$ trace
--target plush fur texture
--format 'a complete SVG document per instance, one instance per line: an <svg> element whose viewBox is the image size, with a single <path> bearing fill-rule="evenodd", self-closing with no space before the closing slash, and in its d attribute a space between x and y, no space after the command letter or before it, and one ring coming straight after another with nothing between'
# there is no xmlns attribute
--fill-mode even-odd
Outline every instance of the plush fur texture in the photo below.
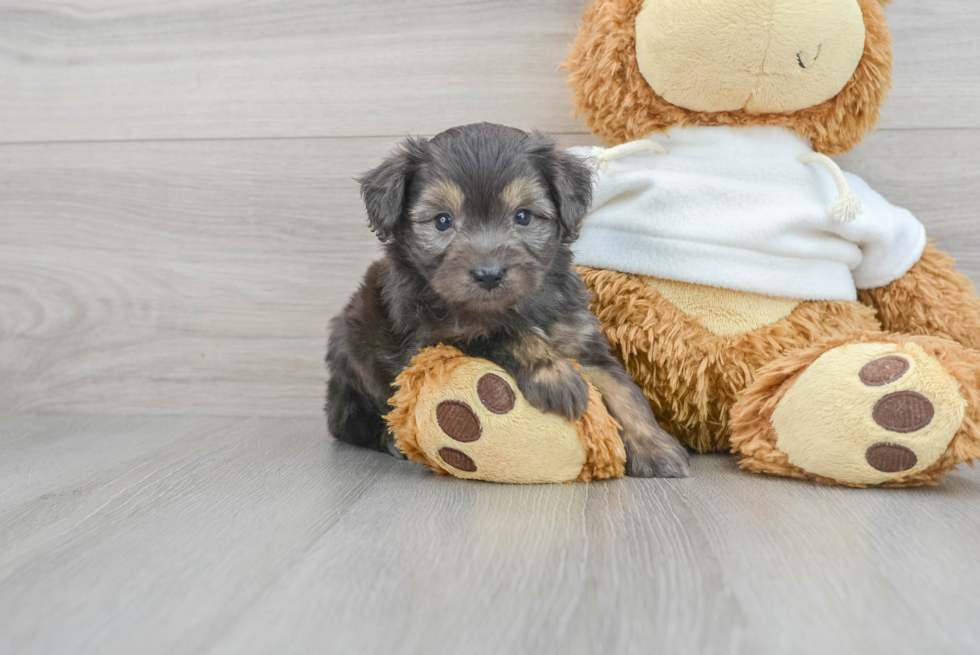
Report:
<svg viewBox="0 0 980 655"><path fill-rule="evenodd" d="M807 347L817 341L858 331L878 329L874 310L855 302L820 301L800 303L786 318L752 331L730 336L712 334L696 318L685 314L637 276L607 270L579 267L585 285L593 292L592 311L597 315L616 355L643 390L665 429L697 452L725 451L730 447L729 413L738 394L753 383L758 369L790 351Z"/></svg>
<svg viewBox="0 0 980 655"><path fill-rule="evenodd" d="M540 413L526 405L519 405L512 412L499 416L484 412L482 440L492 441L495 437L509 437L509 443L491 452L495 457L492 468L503 472L499 477L491 478L481 475L479 468L473 475L484 480L527 483L544 482L586 482L623 476L625 472L625 452L619 434L620 427L606 410L598 390L589 383L589 401L587 411L574 422L564 421L564 430L555 435L554 417ZM412 364L399 375L395 383L396 391L391 400L392 410L386 417L390 430L395 436L397 446L411 461L423 464L438 474L467 477L437 457L430 456L419 443L424 436L419 429L419 399L428 393L440 398L453 399L471 394L469 380L455 380L459 372L475 361L454 348L441 345L425 349L412 360ZM519 462L535 449L534 441L539 440L544 432L560 440L563 431L579 450L585 463L570 477L554 469L555 464L546 460L530 475L516 479L509 473L520 466L508 466L504 460ZM480 369L493 371L495 367L488 362ZM497 372L503 377L507 373L498 368ZM485 462L475 457L478 467ZM478 401L470 401L470 406L478 406Z"/></svg>
<svg viewBox="0 0 980 655"><path fill-rule="evenodd" d="M773 413L796 379L822 355L829 350L846 344L875 342L899 344L914 343L940 362L947 373L959 383L961 393L966 401L966 416L944 454L930 467L910 475L898 477L880 485L886 487L902 487L937 484L944 475L957 466L980 456L980 354L948 340L931 337L909 336L878 332L864 332L828 340L790 353L760 370L755 383L742 394L732 411L732 449L739 453L741 468L755 472L811 480L824 484L864 487L869 485L846 482L813 474L791 464L788 456L776 447L777 436L772 424Z"/></svg>
<svg viewBox="0 0 980 655"><path fill-rule="evenodd" d="M928 335L947 338L980 351L980 298L971 280L953 268L955 260L930 244L926 248L919 262L903 277L884 287L858 292L861 301L877 310L879 319L884 330L915 335Z"/></svg>
<svg viewBox="0 0 980 655"><path fill-rule="evenodd" d="M568 81L574 91L573 104L577 114L584 115L589 128L610 146L662 133L674 126L703 125L776 125L793 130L812 141L815 150L830 156L853 150L874 127L880 118L880 111L892 86L892 61L891 40L881 0L858 0L865 18L866 38L864 54L852 78L838 95L816 106L788 113L755 114L744 111L700 112L687 110L670 104L655 93L640 72L636 56L635 22L644 0L594 0L585 10L578 36L563 67L569 72Z"/></svg>

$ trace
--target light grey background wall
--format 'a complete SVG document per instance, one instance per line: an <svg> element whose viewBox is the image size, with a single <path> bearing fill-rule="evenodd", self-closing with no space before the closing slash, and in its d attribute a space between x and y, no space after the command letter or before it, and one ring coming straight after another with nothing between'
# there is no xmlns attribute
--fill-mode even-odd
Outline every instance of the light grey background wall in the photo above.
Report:
<svg viewBox="0 0 980 655"><path fill-rule="evenodd" d="M563 59L586 0L494 0L466 4L448 0L201 1L89 0L73 4L44 0L27 3L0 0L0 413L315 415L322 410L326 321L339 309L377 250L352 181L406 134L431 134L455 124L485 120L555 131L568 144L595 142L573 117L558 64ZM880 129L842 163L896 203L912 208L973 279L980 279L980 115L980 3L975 0L896 0L888 11L896 45L895 89Z"/></svg>

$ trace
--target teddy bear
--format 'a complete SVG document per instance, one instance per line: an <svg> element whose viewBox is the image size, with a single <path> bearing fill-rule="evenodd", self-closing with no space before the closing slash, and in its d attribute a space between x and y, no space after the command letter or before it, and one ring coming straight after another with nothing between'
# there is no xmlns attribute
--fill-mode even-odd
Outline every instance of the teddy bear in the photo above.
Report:
<svg viewBox="0 0 980 655"><path fill-rule="evenodd" d="M874 128L891 87L893 53L882 0L595 0L587 8L565 65L576 112L608 147L577 150L593 161L597 176L595 202L574 250L581 275L594 296L592 307L616 353L645 393L664 428L697 453L733 450L743 470L841 485L897 487L934 484L955 467L980 455L980 299L970 279L955 270L953 260L928 241L923 226L907 211L891 205L857 176L842 172L830 157L853 150Z"/></svg>
<svg viewBox="0 0 980 655"><path fill-rule="evenodd" d="M853 150L874 127L891 86L892 52L882 0L592 0L566 63L576 111L608 147L576 150L595 164L596 200L575 249L583 280L594 295L592 306L614 351L646 395L664 427L697 453L733 450L746 470L854 487L935 485L948 471L980 455L980 300L970 280L953 269L954 261L927 241L923 226L908 212L893 206L858 177L842 172L829 157ZM503 368L442 346L423 350L397 380L387 420L398 450L441 475L508 483L586 482L624 476L625 453L615 424L591 383L587 412L575 422L531 408Z"/></svg>

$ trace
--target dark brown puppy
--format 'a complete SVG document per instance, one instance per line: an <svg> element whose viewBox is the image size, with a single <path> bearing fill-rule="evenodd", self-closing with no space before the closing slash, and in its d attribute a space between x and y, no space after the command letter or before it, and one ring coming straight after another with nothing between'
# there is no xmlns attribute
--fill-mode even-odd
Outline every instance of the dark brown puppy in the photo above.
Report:
<svg viewBox="0 0 980 655"><path fill-rule="evenodd" d="M592 200L592 173L585 163L560 149L550 137L491 124L478 124L450 129L429 140L410 139L360 181L370 225L385 245L385 257L371 265L361 286L341 315L332 320L327 360L330 376L327 398L328 426L334 437L353 444L396 454L384 421L395 378L422 348L443 343L494 362L510 372L530 404L575 420L586 410L588 395L583 377L567 360L576 359L603 396L612 415L620 422L627 453L627 474L640 477L676 477L688 475L688 453L658 426L645 398L613 355L588 307L586 291L572 268L572 244Z"/></svg>

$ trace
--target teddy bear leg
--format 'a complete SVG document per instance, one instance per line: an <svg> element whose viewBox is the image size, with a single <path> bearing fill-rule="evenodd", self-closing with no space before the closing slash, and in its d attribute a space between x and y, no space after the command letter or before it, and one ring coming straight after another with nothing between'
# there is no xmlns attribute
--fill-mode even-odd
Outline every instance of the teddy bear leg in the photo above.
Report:
<svg viewBox="0 0 980 655"><path fill-rule="evenodd" d="M732 410L732 448L740 457L740 466L753 471L810 479L829 484L900 486L935 484L949 470L980 455L980 441L975 423L980 417L980 353L946 339L866 332L828 341L785 356L760 370L756 382L742 393Z"/></svg>
<svg viewBox="0 0 980 655"><path fill-rule="evenodd" d="M521 394L514 379L500 367L486 360L464 356L459 350L443 346L423 350L396 381L397 392L389 402L394 410L386 417L398 448L413 461L424 464L437 473L475 480L515 483L556 483L618 477L624 475L626 454L618 433L618 426L608 413L596 388L590 384L587 411L574 423L556 414L542 412L531 405Z"/></svg>

